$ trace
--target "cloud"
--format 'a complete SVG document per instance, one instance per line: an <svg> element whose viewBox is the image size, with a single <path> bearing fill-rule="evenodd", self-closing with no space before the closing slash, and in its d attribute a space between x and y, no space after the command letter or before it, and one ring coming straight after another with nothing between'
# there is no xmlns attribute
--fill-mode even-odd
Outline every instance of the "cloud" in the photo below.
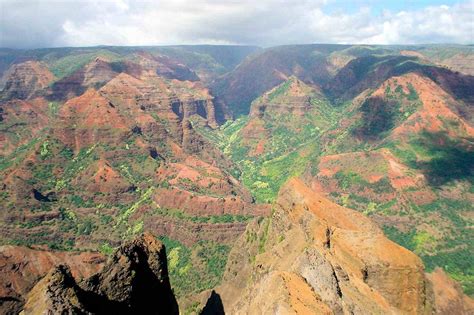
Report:
<svg viewBox="0 0 474 315"><path fill-rule="evenodd" d="M318 42L331 43L404 44L429 43L474 43L474 0L450 5L434 5L406 11L398 10L377 12L369 7L372 1L366 0L367 7L349 11L344 9L344 1L338 0L228 0L137 0L100 1L86 0L0 0L0 47L36 47L110 45L146 45L215 43L230 44L251 44L267 46L285 44ZM339 9L328 10L328 4Z"/></svg>

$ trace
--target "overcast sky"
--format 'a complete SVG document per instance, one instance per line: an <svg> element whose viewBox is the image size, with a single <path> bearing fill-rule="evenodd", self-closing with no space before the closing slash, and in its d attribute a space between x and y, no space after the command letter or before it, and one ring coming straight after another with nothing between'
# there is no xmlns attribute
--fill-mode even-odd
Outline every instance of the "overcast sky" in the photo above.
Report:
<svg viewBox="0 0 474 315"><path fill-rule="evenodd" d="M121 45L210 44L248 44L266 46L300 43L347 43L386 44L451 43L474 44L474 0L461 1L419 0L237 0L103 0L0 0L0 47L25 48L68 46Z"/></svg>

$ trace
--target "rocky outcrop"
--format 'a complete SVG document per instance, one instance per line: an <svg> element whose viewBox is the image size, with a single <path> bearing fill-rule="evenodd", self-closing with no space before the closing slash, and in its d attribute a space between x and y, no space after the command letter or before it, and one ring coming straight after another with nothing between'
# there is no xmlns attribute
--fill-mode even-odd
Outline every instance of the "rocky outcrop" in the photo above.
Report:
<svg viewBox="0 0 474 315"><path fill-rule="evenodd" d="M2 271L0 278L0 314L17 314L24 304L26 295L32 288L38 280L45 276L53 267L59 264L67 264L72 275L77 279L88 277L99 271L105 259L101 254L85 252L81 253L38 250L17 246L0 246L0 268Z"/></svg>
<svg viewBox="0 0 474 315"><path fill-rule="evenodd" d="M163 244L155 239L151 234L146 233L136 239L125 243L117 250L100 272L79 283L72 276L68 267L60 265L53 270L32 289L28 295L23 314L74 314L78 313L85 314L178 314L178 306L170 285L168 276L166 252Z"/></svg>
<svg viewBox="0 0 474 315"><path fill-rule="evenodd" d="M37 283L33 289L28 294L26 303L21 313L22 315L29 314L90 314L83 303L83 293L77 284L68 267L63 265L59 265L53 269L50 273Z"/></svg>
<svg viewBox="0 0 474 315"><path fill-rule="evenodd" d="M294 76L291 76L287 81L268 91L261 97L254 102L252 104L249 117L254 118L264 118L267 116L271 117L271 115L292 115L302 117L310 111L311 107L311 97L316 94L316 90L303 82Z"/></svg>
<svg viewBox="0 0 474 315"><path fill-rule="evenodd" d="M356 212L337 205L310 190L300 180L292 179L282 188L270 218L251 224L231 253L222 287L216 290L222 297L226 311L235 314L284 312L290 314L326 313L379 314L430 314L433 308L432 293L425 277L423 264L417 256L387 239L371 220Z"/></svg>

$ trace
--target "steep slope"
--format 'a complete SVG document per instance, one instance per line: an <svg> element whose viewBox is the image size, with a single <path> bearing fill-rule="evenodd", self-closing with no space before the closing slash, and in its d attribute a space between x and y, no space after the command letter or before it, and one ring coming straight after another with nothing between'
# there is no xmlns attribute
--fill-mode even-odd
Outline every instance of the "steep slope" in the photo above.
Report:
<svg viewBox="0 0 474 315"><path fill-rule="evenodd" d="M366 217L356 212L337 205L311 190L298 180L291 180L281 190L272 216L259 223L253 221L230 255L223 284L216 291L222 299L226 311L234 314L283 312L290 314L320 313L325 314L340 314L349 312L355 314L379 313L427 314L444 311L442 304L435 304L430 282L424 274L422 261L414 254L387 239L379 229ZM468 312L469 302L465 302L460 313ZM433 282L436 290L439 283Z"/></svg>
<svg viewBox="0 0 474 315"><path fill-rule="evenodd" d="M189 255L180 258L187 267L185 271L172 273L173 281L186 274L206 290L221 277L221 271L215 272L207 266L217 256L224 264L229 247L245 228L246 223L250 218L268 213L268 206L256 205L247 190L227 172L234 165L221 152L194 130L191 119L198 125L213 128L218 127L214 98L202 83L190 69L173 59L144 52L134 52L126 61L98 57L56 81L46 95L32 99L24 100L13 99L2 103L0 175L5 179L0 188L3 208L0 214L1 244L46 245L55 249L100 249L107 253L122 240L132 237L146 228L153 229ZM199 251L208 247L213 254L203 257L190 254ZM176 291L187 292L197 288L177 286ZM48 102L46 97L58 100Z"/></svg>
<svg viewBox="0 0 474 315"><path fill-rule="evenodd" d="M401 76L392 77L374 89L362 93L347 108L348 114L341 119L339 126L322 137L322 142L327 151L318 161L311 174L307 172L304 177L314 190L324 192L334 200L365 213L374 218L392 239L421 255L430 271L436 266L444 266L449 274L462 282L466 291L472 293L472 265L469 261L469 253L472 249L469 240L469 225L471 221L469 214L473 209L472 182L473 166L471 156L473 151L472 142L474 135L473 123L468 119L469 105L454 96L430 79L417 73L411 73Z"/></svg>
<svg viewBox="0 0 474 315"><path fill-rule="evenodd" d="M438 84L457 99L469 104L473 104L474 94L471 88L474 83L474 77L469 75L465 75L432 65L427 59L421 59L417 56L409 55L390 54L388 55L369 55L354 59L344 66L324 87L325 93L338 104L352 99L367 89L372 89L376 88L386 80L394 76L400 76L409 73L416 73L422 76L426 76Z"/></svg>
<svg viewBox="0 0 474 315"><path fill-rule="evenodd" d="M70 268L72 275L77 279L89 277L99 271L105 260L104 256L99 253L77 252L73 253L33 249L17 246L0 246L0 264L2 271L2 275L0 278L0 312L3 314L18 314L25 302L25 298L27 294L39 280L45 276L54 266L61 264L67 264Z"/></svg>
<svg viewBox="0 0 474 315"><path fill-rule="evenodd" d="M2 92L1 97L3 100L14 99L27 99L39 94L48 87L50 83L54 80L54 76L44 64L36 61L26 61L26 62L15 64L9 68L5 75L5 83Z"/></svg>
<svg viewBox="0 0 474 315"><path fill-rule="evenodd" d="M405 47L376 48L372 47L352 47L331 52L327 58L335 75L322 88L302 84L300 89L293 88L294 77L256 98L251 107L249 116L224 125L215 131L199 129L201 133L219 145L225 154L238 164L240 173L235 172L260 203L273 200L282 183L291 176L301 176L314 190L324 193L337 203L351 207L372 217L387 233L389 237L420 255L430 271L437 266L443 267L454 278L461 281L467 293L472 293L472 266L468 254L472 250L469 240L469 227L472 223L472 146L473 132L472 95L473 77L457 73L434 65L420 54L407 52Z"/></svg>
<svg viewBox="0 0 474 315"><path fill-rule="evenodd" d="M331 53L349 47L342 45L295 45L293 46L280 46L267 49L245 60L233 71L222 78L223 79L216 80L212 86L212 90L214 94L225 102L235 117L248 114L250 109L250 105L252 101L262 94L285 81L293 74L297 77L307 83L322 85L331 78L330 71L331 66L326 57Z"/></svg>
<svg viewBox="0 0 474 315"><path fill-rule="evenodd" d="M63 100L80 95L90 88L99 89L121 73L125 73L138 78L157 75L163 78L170 79L197 81L199 79L194 72L184 65L166 56L157 55L157 56L144 52L136 52L119 59L115 58L110 60L100 56L68 75L53 83L50 98L54 100Z"/></svg>
<svg viewBox="0 0 474 315"><path fill-rule="evenodd" d="M228 45L186 45L184 46L176 46L162 47L156 48L159 52L178 59L196 72L201 80L205 82L210 82L217 77L232 70L243 61L247 57L259 52L260 48L255 46L250 46L240 45L236 46Z"/></svg>
<svg viewBox="0 0 474 315"><path fill-rule="evenodd" d="M113 255L100 272L78 283L71 274L69 267L62 265L57 266L28 293L27 299L22 314L66 313L105 314L111 313L130 314L142 313L163 314L179 314L178 307L169 282L165 247L150 234L146 233L134 240L123 244Z"/></svg>
<svg viewBox="0 0 474 315"><path fill-rule="evenodd" d="M317 87L306 84L295 76L291 76L288 80L264 93L252 103L249 116L227 123L214 131L203 128L196 129L214 142L239 166L240 176L244 184L251 190L257 201L262 202L269 202L274 199L279 188L290 176L297 176L303 173L307 163L318 154L317 139L336 121L337 113Z"/></svg>

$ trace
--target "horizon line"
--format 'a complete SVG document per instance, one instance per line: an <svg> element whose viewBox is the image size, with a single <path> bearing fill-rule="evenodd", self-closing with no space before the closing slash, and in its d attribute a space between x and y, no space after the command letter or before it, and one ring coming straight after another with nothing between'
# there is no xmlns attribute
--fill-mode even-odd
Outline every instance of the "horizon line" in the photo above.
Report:
<svg viewBox="0 0 474 315"><path fill-rule="evenodd" d="M401 43L395 44L375 44L353 43L301 43L289 44L271 45L267 46L263 45L241 44L204 44L167 44L145 45L102 45L104 44L85 46L60 46L40 47L20 48L0 46L0 49L19 50L33 50L52 49L97 48L144 48L167 47L180 47L184 46L191 47L203 46L216 47L250 47L264 49L289 46L308 46L312 45L341 46L369 46L392 47L413 46L411 47L424 46L453 46L474 47L474 43L469 44L451 43L433 43L405 44Z"/></svg>

